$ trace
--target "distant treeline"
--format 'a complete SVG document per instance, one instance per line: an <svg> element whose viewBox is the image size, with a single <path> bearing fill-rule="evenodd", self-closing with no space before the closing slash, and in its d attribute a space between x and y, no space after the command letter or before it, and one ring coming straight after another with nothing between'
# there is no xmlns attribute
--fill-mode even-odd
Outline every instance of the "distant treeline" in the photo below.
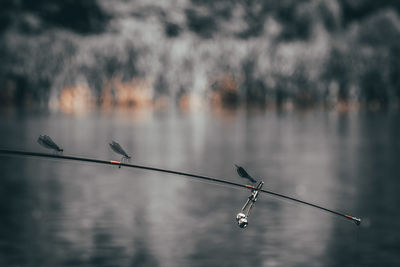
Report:
<svg viewBox="0 0 400 267"><path fill-rule="evenodd" d="M219 0L155 1L151 4L147 1L75 0L56 1L46 0L3 0L0 15L0 106L13 106L74 107L78 105L105 106L139 106L143 104L190 103L191 99L202 99L216 105L235 107L242 105L253 107L290 107L307 108L319 105L344 108L365 106L377 109L400 105L400 2L391 0L374 1L330 0L245 1Z"/></svg>

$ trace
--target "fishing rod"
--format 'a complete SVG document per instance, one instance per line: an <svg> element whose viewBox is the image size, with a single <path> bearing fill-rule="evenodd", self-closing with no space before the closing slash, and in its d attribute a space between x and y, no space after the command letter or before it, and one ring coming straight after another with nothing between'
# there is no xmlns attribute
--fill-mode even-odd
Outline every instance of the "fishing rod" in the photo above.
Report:
<svg viewBox="0 0 400 267"><path fill-rule="evenodd" d="M177 175L212 182L219 184L224 184L239 188L243 188L251 190L252 194L249 198L251 204L247 215L242 216L245 206L237 216L238 225L243 228L247 226L247 218L250 212L252 206L256 200L258 193L262 193L270 195L316 208L351 221L358 225L361 223L361 219L356 217L339 212L308 202L292 197L288 196L268 190L262 189L263 181L256 187L252 185L245 185L221 179L212 177L183 172L148 166L132 164L122 162L113 160L103 160L91 158L53 154L26 151L8 150L0 149L0 154L7 155L22 156L26 156L74 161L87 162L108 165L112 165L120 167L125 167L145 170L165 173ZM242 176L239 172L246 171L238 168L242 168L238 166L237 167L238 174ZM245 177L249 174L245 173Z"/></svg>

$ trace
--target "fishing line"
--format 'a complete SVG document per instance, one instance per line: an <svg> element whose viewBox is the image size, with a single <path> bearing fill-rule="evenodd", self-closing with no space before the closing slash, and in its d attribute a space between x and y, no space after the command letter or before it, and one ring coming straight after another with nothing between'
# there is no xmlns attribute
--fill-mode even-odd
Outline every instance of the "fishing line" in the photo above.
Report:
<svg viewBox="0 0 400 267"><path fill-rule="evenodd" d="M361 261L361 255L359 243L360 241L360 235L361 227L358 227L358 229L356 229L356 233L355 248L355 253L354 251L355 257L354 256L355 260L356 258L354 266L359 266L359 265Z"/></svg>

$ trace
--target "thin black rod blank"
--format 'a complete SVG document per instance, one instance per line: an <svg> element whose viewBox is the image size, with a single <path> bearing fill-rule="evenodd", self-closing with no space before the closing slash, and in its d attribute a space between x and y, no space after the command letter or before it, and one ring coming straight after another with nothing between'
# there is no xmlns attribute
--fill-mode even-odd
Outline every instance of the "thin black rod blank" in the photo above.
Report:
<svg viewBox="0 0 400 267"><path fill-rule="evenodd" d="M166 173L189 177L217 183L222 184L228 185L240 188L250 189L254 189L254 186L245 185L221 179L205 176L183 172L147 166L124 163L117 161L109 161L90 158L52 154L33 152L27 151L5 150L0 149L0 154L14 155L21 156L27 156L47 158L68 160L95 163L107 165L114 165L146 170ZM317 205L278 193L271 191L262 189L260 192L295 202L310 206L327 212L345 218L354 222L359 226L361 219Z"/></svg>

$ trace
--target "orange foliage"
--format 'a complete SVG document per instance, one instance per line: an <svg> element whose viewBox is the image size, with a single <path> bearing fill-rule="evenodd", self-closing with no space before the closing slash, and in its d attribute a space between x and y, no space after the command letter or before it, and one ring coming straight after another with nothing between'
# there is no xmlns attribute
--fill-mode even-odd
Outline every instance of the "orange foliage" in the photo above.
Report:
<svg viewBox="0 0 400 267"><path fill-rule="evenodd" d="M66 113L80 113L87 112L92 105L92 97L90 89L87 84L79 84L77 85L63 88L60 95L59 102L59 106L61 110Z"/></svg>

